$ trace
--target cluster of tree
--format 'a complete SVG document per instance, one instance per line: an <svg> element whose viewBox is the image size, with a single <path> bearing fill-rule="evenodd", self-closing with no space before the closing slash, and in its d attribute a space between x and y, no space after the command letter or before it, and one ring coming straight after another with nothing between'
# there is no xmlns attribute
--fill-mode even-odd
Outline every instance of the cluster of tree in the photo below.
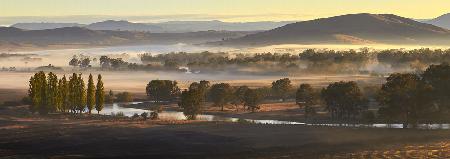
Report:
<svg viewBox="0 0 450 159"><path fill-rule="evenodd" d="M449 119L450 111L450 67L448 63L444 63L439 65L431 65L423 74L403 73L396 73L389 76L386 83L382 85L378 100L383 107L378 110L381 117L389 122L403 122L405 127L409 124L413 126L420 122L425 123L442 122Z"/></svg>
<svg viewBox="0 0 450 159"><path fill-rule="evenodd" d="M51 72L46 75L42 70L30 78L28 94L31 100L30 108L31 112L38 112L41 114L46 114L56 112L63 112L82 113L87 109L89 113L95 108L98 112L102 110L104 105L104 94L103 90L104 88L101 75L98 75L97 86L95 86L92 75L89 76L87 90L81 74L72 73L74 74L69 77L68 81L64 75L60 80L55 74Z"/></svg>
<svg viewBox="0 0 450 159"><path fill-rule="evenodd" d="M83 68L91 67L91 61L90 57L82 55L76 56L78 55L74 55L72 59L69 61L69 65L74 67L78 67ZM94 61L96 61L95 57L93 60Z"/></svg>
<svg viewBox="0 0 450 159"><path fill-rule="evenodd" d="M232 87L226 83L222 83L214 84L209 88L209 82L205 81L195 82L190 85L189 89L182 91L180 100L178 104L183 110L188 119L195 119L197 115L201 113L204 102L208 99L213 102L214 106L221 107L222 111L224 110L224 106L228 104L234 104L238 109L238 105L241 105L249 110L253 112L259 109L259 105L260 105L264 97L261 92L256 89L251 89L245 86L237 87Z"/></svg>
<svg viewBox="0 0 450 159"><path fill-rule="evenodd" d="M122 67L128 68L131 64L125 61L121 58L111 58L107 56L101 56L99 59L100 64L101 68L106 69L110 69L110 68L115 69L124 68Z"/></svg>
<svg viewBox="0 0 450 159"><path fill-rule="evenodd" d="M163 102L172 101L178 97L180 93L180 88L176 85L179 84L175 81L165 80L152 80L147 84L146 89L147 96L152 100L158 103Z"/></svg>
<svg viewBox="0 0 450 159"><path fill-rule="evenodd" d="M362 111L367 109L368 100L363 96L362 92L356 83L352 81L348 82L336 82L331 84L321 92L323 100L325 101L327 110L331 113L332 118L345 119L354 119L359 116Z"/></svg>

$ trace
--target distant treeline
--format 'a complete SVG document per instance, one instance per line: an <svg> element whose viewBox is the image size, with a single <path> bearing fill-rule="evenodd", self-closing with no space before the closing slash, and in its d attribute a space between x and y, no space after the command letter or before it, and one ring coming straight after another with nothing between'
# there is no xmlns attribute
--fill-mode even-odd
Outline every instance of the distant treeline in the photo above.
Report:
<svg viewBox="0 0 450 159"><path fill-rule="evenodd" d="M330 50L320 50L308 49L297 55L286 53L268 53L246 54L214 53L209 52L195 53L187 53L183 52L153 55L149 54L145 54L141 55L141 61L145 64L160 64L169 67L175 68L181 66L186 66L192 69L215 69L226 68L231 65L242 67L259 68L266 70L294 71L330 73L356 73L367 70L366 65L377 62L391 67L394 69L402 68L425 69L428 65L446 62L450 62L450 50L442 50L438 49L434 50L429 49L401 50L394 50L370 51L367 49L340 51Z"/></svg>
<svg viewBox="0 0 450 159"><path fill-rule="evenodd" d="M282 53L258 53L254 54L232 53L226 53L222 52L216 53L209 52L193 53L189 53L183 52L153 55L149 53L141 54L140 57L142 64L128 62L120 58L114 58L106 56L101 56L99 60L85 56L75 56L70 60L69 65L77 67L86 68L91 67L91 62L97 62L102 70L133 70L156 71L177 71L181 72L185 71L198 72L240 72L263 73L269 74L274 73L376 73L390 73L398 71L424 71L426 67L432 64L437 64L445 62L450 62L450 49L446 50L436 49L437 50L425 49L405 50L393 50L371 51L367 49L338 51L332 50L320 50L308 49L298 54ZM377 69L375 68L389 68L389 70ZM381 67L372 68L378 65Z"/></svg>

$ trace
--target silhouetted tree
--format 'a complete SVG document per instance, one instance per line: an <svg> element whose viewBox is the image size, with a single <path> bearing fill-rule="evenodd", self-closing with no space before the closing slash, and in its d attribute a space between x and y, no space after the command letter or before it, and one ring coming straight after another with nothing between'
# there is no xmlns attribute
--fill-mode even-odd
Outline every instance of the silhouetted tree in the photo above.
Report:
<svg viewBox="0 0 450 159"><path fill-rule="evenodd" d="M288 93L291 88L292 88L291 81L290 82L289 78L285 78L276 81L272 83L272 88L273 92L276 96L280 98L284 101L285 101L288 96Z"/></svg>
<svg viewBox="0 0 450 159"><path fill-rule="evenodd" d="M92 110L93 110L96 103L95 98L95 86L92 74L90 74L89 77L88 81L87 94L87 104L88 112L90 115Z"/></svg>
<svg viewBox="0 0 450 159"><path fill-rule="evenodd" d="M175 81L163 80L152 80L147 84L146 91L148 97L156 102L169 101L176 97L179 94L180 90L177 85L177 82Z"/></svg>
<svg viewBox="0 0 450 159"><path fill-rule="evenodd" d="M95 107L98 113L103 109L104 105L105 98L104 93L104 88L102 78L103 77L99 74L97 79L97 83L95 93ZM112 91L110 91L112 97Z"/></svg>
<svg viewBox="0 0 450 159"><path fill-rule="evenodd" d="M337 117L346 119L353 118L360 114L361 111L367 109L367 99L365 99L356 83L352 81L348 82L344 82L336 82L330 85L326 88L322 90L322 96L327 105L327 109L330 111L333 118Z"/></svg>
<svg viewBox="0 0 450 159"><path fill-rule="evenodd" d="M224 109L224 105L225 105L231 101L232 95L232 89L230 85L226 83L219 83L221 84L216 84L212 85L210 90L209 92L209 96L210 98L213 102L215 106L221 107L222 112Z"/></svg>
<svg viewBox="0 0 450 159"><path fill-rule="evenodd" d="M305 115L304 113L305 119L307 119L308 115L313 114L314 114L315 110L312 110L315 108L311 107L315 104L315 96L313 88L308 84L301 84L296 93L296 102L299 106L304 108Z"/></svg>
<svg viewBox="0 0 450 159"><path fill-rule="evenodd" d="M418 75L409 73L403 74L396 73L389 76L386 83L382 85L378 100L383 107L379 109L379 114L384 117L387 117L391 120L395 120L404 123L404 128L409 124L417 125L418 120L422 119L433 112L430 102L430 86L421 81L420 77Z"/></svg>

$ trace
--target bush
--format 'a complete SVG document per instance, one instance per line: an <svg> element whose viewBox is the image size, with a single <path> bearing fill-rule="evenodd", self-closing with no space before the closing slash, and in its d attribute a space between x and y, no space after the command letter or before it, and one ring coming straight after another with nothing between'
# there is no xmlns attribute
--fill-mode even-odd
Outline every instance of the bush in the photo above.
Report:
<svg viewBox="0 0 450 159"><path fill-rule="evenodd" d="M149 113L145 112L141 114L141 117L145 120L149 119L148 118L148 114Z"/></svg>
<svg viewBox="0 0 450 159"><path fill-rule="evenodd" d="M127 92L124 92L116 94L116 101L119 102L131 102L133 101L133 97L132 93Z"/></svg>
<svg viewBox="0 0 450 159"><path fill-rule="evenodd" d="M136 113L132 116L132 119L135 119L140 117L140 115Z"/></svg>
<svg viewBox="0 0 450 159"><path fill-rule="evenodd" d="M151 112L150 115L150 119L153 120L157 120L159 118L159 114L156 112Z"/></svg>
<svg viewBox="0 0 450 159"><path fill-rule="evenodd" d="M111 116L118 117L125 117L124 113L123 112L119 112L115 113L113 112L112 111Z"/></svg>

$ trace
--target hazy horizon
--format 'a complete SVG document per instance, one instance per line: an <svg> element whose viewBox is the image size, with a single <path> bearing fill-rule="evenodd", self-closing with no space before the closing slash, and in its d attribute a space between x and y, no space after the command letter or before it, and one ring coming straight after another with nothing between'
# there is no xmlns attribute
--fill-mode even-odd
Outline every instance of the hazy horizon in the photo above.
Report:
<svg viewBox="0 0 450 159"><path fill-rule="evenodd" d="M103 0L92 1L80 0L76 1L72 0L43 0L39 1L11 0L4 0L0 8L3 12L0 16L0 25L10 25L15 23L34 22L51 22L80 23L84 24L107 20L126 20L132 22L140 22L144 23L155 22L178 21L201 21L218 20L226 22L245 22L268 21L302 21L339 15L361 13L384 14L394 14L405 17L415 19L431 19L450 12L447 6L450 6L450 1L433 0L429 1L412 0L399 0L395 1L383 0L374 1L334 0L311 1L299 0L288 0L281 3L274 0L266 0L264 4L255 0L237 1L233 0L229 1L218 1L196 0L191 1L173 0L164 1L142 0L121 1L115 0L111 0L107 1Z"/></svg>

